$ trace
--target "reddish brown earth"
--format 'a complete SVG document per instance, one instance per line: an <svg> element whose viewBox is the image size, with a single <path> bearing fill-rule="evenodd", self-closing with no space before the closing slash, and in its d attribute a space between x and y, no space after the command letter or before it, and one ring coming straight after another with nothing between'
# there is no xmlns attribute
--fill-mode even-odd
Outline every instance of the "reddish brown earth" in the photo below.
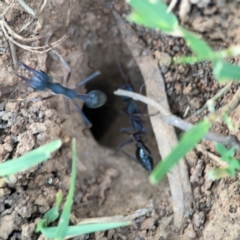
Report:
<svg viewBox="0 0 240 240"><path fill-rule="evenodd" d="M187 226L180 232L174 225L169 186L166 178L155 187L148 182L148 174L138 163L131 161L116 150L117 146L128 139L128 136L120 133L119 128L130 126L127 117L119 112L125 106L120 98L112 94L121 85L123 80L116 63L117 55L125 72L130 78L138 93L144 81L134 60L119 32L112 10L116 11L124 18L130 9L123 0L110 1L72 1L52 0L47 2L41 13L42 2L28 1L28 5L37 11L39 16L35 19L16 3L6 12L5 19L10 27L24 38L40 35L44 37L33 43L16 40L30 46L41 46L46 44L49 36L53 35L49 41L55 41L65 34L70 36L55 48L70 66L72 74L68 87L72 87L93 72L88 63L102 72L101 76L80 89L82 93L97 88L107 92L108 102L103 108L88 112L90 118L93 123L93 131L83 132L85 125L70 102L70 115L66 114L62 97L58 96L48 101L31 101L32 98L48 96L49 93L37 92L14 76L14 67L8 41L0 30L0 143L0 159L4 161L21 155L54 139L61 138L64 142L62 148L47 162L17 175L10 183L0 180L0 239L41 239L40 235L35 233L36 224L46 211L54 206L56 193L61 189L66 197L69 187L71 164L71 139L76 136L78 156L78 173L71 221L75 224L83 219L121 215L132 217L135 223L130 227L82 236L74 239L124 239L137 240L150 239L154 240L173 239L240 239L238 224L240 217L238 176L233 179L224 179L213 182L207 178L207 172L217 165L208 153L215 153L213 143L201 142L200 147L189 153L188 164L194 200L193 212L189 213L188 222L192 224L192 230ZM166 83L166 89L172 113L182 117L189 107L186 118L190 116L221 89L213 76L209 63L205 62L200 64L163 67L160 63L160 68ZM217 50L239 43L240 7L237 1L200 1L195 1L183 22L186 27L200 34ZM136 41L143 40L146 48L154 58L159 59L163 56L187 55L189 51L182 39L170 37L138 26L132 26L137 36ZM62 83L67 72L58 58L48 53L37 54L16 46L17 60L25 63L34 68L44 70L57 81ZM150 122L146 117L147 134L144 141L153 154L155 165L160 158ZM230 100L239 86L234 83L228 93L217 101L216 108L222 107ZM215 132L228 134L226 127L217 123L214 127ZM9 6L10 1L0 2L1 12ZM126 147L126 151L134 155L135 148L134 144ZM192 122L196 122L208 113L206 109L200 116L192 118ZM238 124L239 108L234 111L234 120ZM173 10L178 13L179 4Z"/></svg>

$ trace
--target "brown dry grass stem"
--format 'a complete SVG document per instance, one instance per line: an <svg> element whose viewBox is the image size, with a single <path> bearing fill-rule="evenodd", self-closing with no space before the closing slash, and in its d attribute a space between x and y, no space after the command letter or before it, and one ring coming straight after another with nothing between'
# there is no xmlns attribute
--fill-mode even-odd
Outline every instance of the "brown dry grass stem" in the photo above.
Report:
<svg viewBox="0 0 240 240"><path fill-rule="evenodd" d="M127 91L120 89L119 89L113 93L116 95L125 96L133 98L135 100L143 102L156 108L160 113L160 115L167 123L180 129L186 131L193 127L194 125L170 113L169 111L153 100L139 94L132 92ZM205 135L204 139L207 140L214 141L212 142L217 142L226 146L233 147L239 152L240 152L240 143L236 137L232 136L226 136L221 134L210 132ZM230 103L229 106L224 107L225 112L228 110L232 109L236 104L237 100L239 101L240 96L239 98L238 95L231 105ZM222 113L221 109L218 113Z"/></svg>

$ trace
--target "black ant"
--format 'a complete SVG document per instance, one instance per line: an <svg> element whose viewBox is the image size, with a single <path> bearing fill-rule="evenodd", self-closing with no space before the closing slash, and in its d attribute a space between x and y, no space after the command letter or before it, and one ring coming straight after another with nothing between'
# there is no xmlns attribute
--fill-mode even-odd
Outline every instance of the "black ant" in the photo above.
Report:
<svg viewBox="0 0 240 240"><path fill-rule="evenodd" d="M136 152L135 154L138 161L146 170L151 172L153 169L153 159L152 159L150 150L147 148L141 139L141 136L145 134L146 130L143 125L145 122L140 118L141 112L135 103L131 98L123 96L122 99L125 102L126 106L122 111L125 114L130 118L131 124L132 126L127 128L123 128L119 131L128 133L130 131L137 131L131 135L131 137L132 138L118 146L118 149L129 158L134 161L136 159L121 149L123 147L131 143L131 142L135 142L136 146ZM127 79L123 72L121 67L119 61L117 61L119 70L120 70L122 76L125 81L125 83L122 87L122 89L130 91L134 91L133 87L129 79Z"/></svg>
<svg viewBox="0 0 240 240"><path fill-rule="evenodd" d="M63 95L65 98L70 99L73 103L76 109L79 114L83 119L88 128L92 128L92 123L88 119L77 104L75 100L79 99L83 100L86 106L90 108L98 108L104 105L107 99L106 94L99 90L94 90L86 94L78 94L77 91L78 88L94 78L101 73L97 71L82 81L82 82L78 83L75 89L71 89L64 86L59 83L54 83L49 75L42 71L38 71L30 67L23 63L20 63L22 66L32 73L31 78L29 79L16 73L15 73L18 77L27 82L30 86L39 91L45 91L49 89L51 92L53 94L41 100L45 100L50 98L57 94ZM66 81L67 83L70 77L71 73L69 70Z"/></svg>

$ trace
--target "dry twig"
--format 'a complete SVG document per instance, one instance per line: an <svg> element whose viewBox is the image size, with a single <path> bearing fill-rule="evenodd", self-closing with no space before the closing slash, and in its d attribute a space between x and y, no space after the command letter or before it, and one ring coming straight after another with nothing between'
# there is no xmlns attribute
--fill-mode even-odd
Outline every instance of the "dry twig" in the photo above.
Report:
<svg viewBox="0 0 240 240"><path fill-rule="evenodd" d="M12 59L13 61L14 69L17 70L18 68L18 63L16 51L15 45L10 41L9 40L9 45Z"/></svg>
<svg viewBox="0 0 240 240"><path fill-rule="evenodd" d="M28 46L20 43L14 40L15 39L11 36L13 35L9 35L5 27L6 27L4 23L6 21L0 20L0 24L4 33L4 36L10 41L19 47L25 50L36 53L45 53L51 50L51 49L48 45L37 47ZM67 39L68 35L66 33L63 37L59 39L55 42L51 43L52 47L55 47Z"/></svg>
<svg viewBox="0 0 240 240"><path fill-rule="evenodd" d="M119 89L113 93L117 95L130 97L134 99L145 103L154 107L159 110L160 114L164 121L165 121L171 125L181 129L182 130L186 131L192 128L194 125L170 113L169 111L153 100L139 94L127 91L120 89ZM205 135L204 139L207 140L220 143L226 146L233 147L239 152L240 152L240 143L235 136L226 136L221 134L210 132ZM234 104L229 104L230 106L226 106L226 110L231 108L236 105L236 101L234 101ZM240 96L236 96L237 99L240 100ZM219 110L220 112L221 114L221 110Z"/></svg>
<svg viewBox="0 0 240 240"><path fill-rule="evenodd" d="M12 6L14 2L14 0L12 0L11 4L6 8L0 16L1 19Z"/></svg>
<svg viewBox="0 0 240 240"><path fill-rule="evenodd" d="M228 168L229 166L227 162L221 160L220 157L219 157L212 153L206 150L203 145L199 144L196 147L197 151L201 152L216 162L219 166L224 168Z"/></svg>
<svg viewBox="0 0 240 240"><path fill-rule="evenodd" d="M221 97L231 88L232 82L230 82L224 86L219 92L206 102L203 107L196 111L193 115L194 116L196 116L202 113L208 106L208 102L211 101L215 102L215 101Z"/></svg>
<svg viewBox="0 0 240 240"><path fill-rule="evenodd" d="M26 4L24 0L18 0L19 3L26 11L27 12L34 17L36 17L36 14L34 10Z"/></svg>

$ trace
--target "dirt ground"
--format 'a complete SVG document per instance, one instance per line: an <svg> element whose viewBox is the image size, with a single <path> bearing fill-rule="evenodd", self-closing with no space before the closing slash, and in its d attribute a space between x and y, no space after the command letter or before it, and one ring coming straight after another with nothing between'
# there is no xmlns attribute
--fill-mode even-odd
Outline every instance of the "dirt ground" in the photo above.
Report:
<svg viewBox="0 0 240 240"><path fill-rule="evenodd" d="M60 95L50 100L42 101L32 101L38 97L47 97L49 93L35 91L12 74L16 65L10 49L11 45L1 29L0 36L0 159L4 161L21 155L54 139L61 138L64 143L61 149L47 162L25 172L17 174L14 182L0 182L0 240L29 239L42 239L40 235L35 233L36 224L46 211L54 206L56 193L61 189L65 197L69 188L71 162L71 140L74 136L77 140L78 160L78 173L71 221L75 225L83 219L122 215L133 219L135 224L129 227L82 236L74 239L94 239L98 240L117 239L142 240L185 239L240 239L238 224L240 217L239 191L238 176L234 179L224 179L212 182L207 177L207 172L217 165L211 154L216 156L213 143L203 142L187 156L194 203L185 225L181 231L174 226L170 191L167 178L154 187L148 181L148 173L137 162L131 161L117 150L118 145L128 140L129 136L118 132L121 128L130 126L128 118L120 112L124 107L123 101L112 93L124 82L117 65L117 57L121 64L124 72L131 80L136 92L144 92L144 80L132 55L131 49L128 49L117 27L112 11L116 11L124 18L129 11L129 6L122 0L86 0L74 1L53 0L40 2L28 0L27 4L38 13L35 19L18 4L14 3L4 16L7 23L13 30L24 38L15 40L32 48L56 41L67 33L69 37L55 48L70 66L72 74L68 86L73 87L93 72L93 68L101 71L101 75L84 86L79 92L83 93L95 89L103 90L109 96L105 107L93 110L87 109L80 100L78 103L93 124L91 131L84 131L85 125L70 101L70 115L66 114L64 100ZM207 100L215 95L221 88L215 80L208 62L192 65L165 66L161 64L161 57L189 54L189 50L182 39L170 37L164 34L133 25L132 28L135 32L134 41L142 41L152 57L159 61L159 68L165 80L168 98L172 113L184 118L189 118L194 124L207 114L207 109L198 116L191 117ZM239 43L240 9L238 1L210 0L189 1L190 10L182 21L186 27L200 34L216 51ZM35 53L15 45L17 59L36 69L46 71L57 82L63 83L67 71L59 59L51 53ZM147 132L143 142L150 148L156 165L161 159L149 119L145 116ZM215 104L217 109L229 102L238 88L238 84L232 84L230 90ZM230 134L225 126L217 123L213 128L216 133ZM135 144L130 144L125 148L131 155L135 155ZM1 13L8 7L11 1L0 1ZM238 125L240 108L232 115ZM41 39L31 42L25 39L41 35ZM178 14L180 3L173 10ZM239 62L236 57L232 62ZM144 109L144 105L139 104L140 108ZM22 74L26 74L22 68Z"/></svg>

